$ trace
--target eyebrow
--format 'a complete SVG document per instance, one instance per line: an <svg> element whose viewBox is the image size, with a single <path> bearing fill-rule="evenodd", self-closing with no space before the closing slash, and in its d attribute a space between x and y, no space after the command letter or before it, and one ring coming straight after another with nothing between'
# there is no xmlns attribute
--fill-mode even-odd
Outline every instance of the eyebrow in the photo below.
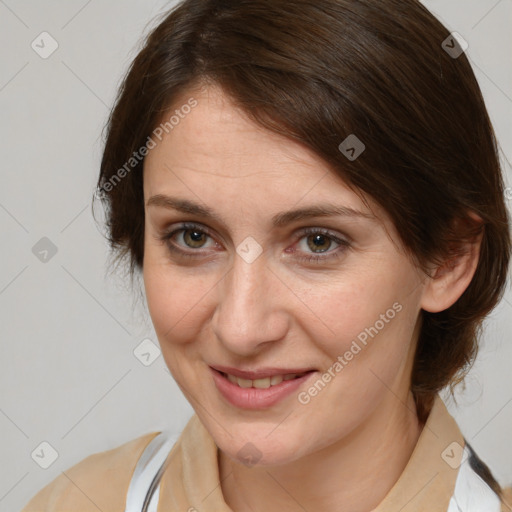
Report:
<svg viewBox="0 0 512 512"><path fill-rule="evenodd" d="M321 204L287 211L278 213L272 217L272 223L274 227L281 227L296 221L316 217L339 216L376 220L376 217L372 214L360 211L349 207L330 204ZM154 206L177 210L181 212L213 219L220 223L225 224L221 217L208 207L189 200L158 194L149 198L146 204L147 207Z"/></svg>

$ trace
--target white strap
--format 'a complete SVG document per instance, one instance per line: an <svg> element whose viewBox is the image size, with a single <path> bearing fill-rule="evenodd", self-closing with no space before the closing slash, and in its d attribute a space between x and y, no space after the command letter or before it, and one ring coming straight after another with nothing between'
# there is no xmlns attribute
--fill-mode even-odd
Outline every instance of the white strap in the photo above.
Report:
<svg viewBox="0 0 512 512"><path fill-rule="evenodd" d="M159 498L160 482L159 482L157 487L154 493L151 495L149 505L147 508L147 512L157 512L157 510Z"/></svg>
<svg viewBox="0 0 512 512"><path fill-rule="evenodd" d="M179 435L172 434L168 431L164 431L155 436L142 453L137 463L128 489L125 512L156 512L158 501L161 474L167 457Z"/></svg>
<svg viewBox="0 0 512 512"><path fill-rule="evenodd" d="M469 461L471 453L465 446L463 460L465 460L459 469L456 481L455 489L449 504L448 512L500 512L500 501L498 497L494 492L471 467Z"/></svg>

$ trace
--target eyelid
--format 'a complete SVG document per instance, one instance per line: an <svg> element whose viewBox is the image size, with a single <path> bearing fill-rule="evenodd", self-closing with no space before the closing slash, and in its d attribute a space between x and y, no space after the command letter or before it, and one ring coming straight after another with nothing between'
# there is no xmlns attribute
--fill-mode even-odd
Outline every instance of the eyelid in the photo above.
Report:
<svg viewBox="0 0 512 512"><path fill-rule="evenodd" d="M296 236L298 238L292 247L294 247L301 242L302 239L307 236L319 234L327 237L338 246L333 249L321 252L303 252L294 250L293 253L298 253L299 255L295 258L301 263L332 264L344 256L345 252L352 246L351 238L345 235L341 235L328 228L320 227L307 227L300 229Z"/></svg>
<svg viewBox="0 0 512 512"><path fill-rule="evenodd" d="M158 237L161 241L168 242L178 233L189 230L194 230L199 231L205 234L216 243L218 244L215 236L213 236L209 229L205 226L199 223L193 222L183 222L173 228L165 228ZM197 250L191 249L191 251L200 253L200 249Z"/></svg>
<svg viewBox="0 0 512 512"><path fill-rule="evenodd" d="M306 227L300 229L297 235L299 239L306 235L322 234L328 236L338 243L351 243L352 241L350 237L344 234L343 235L332 230L328 228L320 227Z"/></svg>
<svg viewBox="0 0 512 512"><path fill-rule="evenodd" d="M338 245L335 249L316 253L312 251L296 258L300 261L306 261L327 262L332 259L340 257L342 252L350 246L352 242L351 238L345 234L341 235L328 228L313 226L307 226L298 229L294 235L295 241L292 246L295 246L304 237L310 235L320 234L328 237ZM171 252L180 253L185 257L200 257L204 256L201 248L196 249L190 248L186 249L170 240L178 233L189 230L196 230L204 233L217 244L219 244L216 239L207 226L197 222L191 221L187 222L181 222L177 227L165 229L158 238L166 244Z"/></svg>
<svg viewBox="0 0 512 512"><path fill-rule="evenodd" d="M335 241L339 243L348 243L352 242L351 238L345 234L341 235L338 233L333 231L329 228L311 226L307 226L298 229L294 235L297 240L307 235L316 234L322 234L327 235ZM166 228L162 233L163 237L169 238L178 232L184 230L196 229L205 233L211 238L215 239L216 237L211 232L207 226L193 221L179 223L179 225L172 229Z"/></svg>

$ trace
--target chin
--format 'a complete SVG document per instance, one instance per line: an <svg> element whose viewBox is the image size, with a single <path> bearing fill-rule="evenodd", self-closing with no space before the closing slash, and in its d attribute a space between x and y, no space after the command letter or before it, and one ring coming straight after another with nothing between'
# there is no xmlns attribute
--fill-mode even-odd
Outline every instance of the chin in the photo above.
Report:
<svg viewBox="0 0 512 512"><path fill-rule="evenodd" d="M233 436L223 433L221 439L214 438L219 449L228 457L234 461L248 467L257 466L273 466L282 465L293 462L306 454L307 447L299 439L300 435L295 438L289 429L283 429L280 433L272 432L272 428L263 428L246 424L235 429L229 429Z"/></svg>

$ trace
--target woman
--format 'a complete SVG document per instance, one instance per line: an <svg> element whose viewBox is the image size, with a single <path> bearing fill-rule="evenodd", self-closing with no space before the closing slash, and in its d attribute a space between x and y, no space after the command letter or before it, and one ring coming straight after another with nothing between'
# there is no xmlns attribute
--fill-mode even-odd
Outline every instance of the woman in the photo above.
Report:
<svg viewBox="0 0 512 512"><path fill-rule="evenodd" d="M154 432L110 451L88 457L41 491L24 511L56 510L261 511L492 511L511 510L489 470L468 445L437 392L460 381L476 353L478 329L503 292L510 252L509 226L494 135L477 82L459 42L416 0L253 0L249 1L187 0L170 12L150 35L125 78L109 123L98 188L107 209L110 241L119 258L128 260L132 273L142 272L149 310L167 366L196 412L176 443Z"/></svg>

